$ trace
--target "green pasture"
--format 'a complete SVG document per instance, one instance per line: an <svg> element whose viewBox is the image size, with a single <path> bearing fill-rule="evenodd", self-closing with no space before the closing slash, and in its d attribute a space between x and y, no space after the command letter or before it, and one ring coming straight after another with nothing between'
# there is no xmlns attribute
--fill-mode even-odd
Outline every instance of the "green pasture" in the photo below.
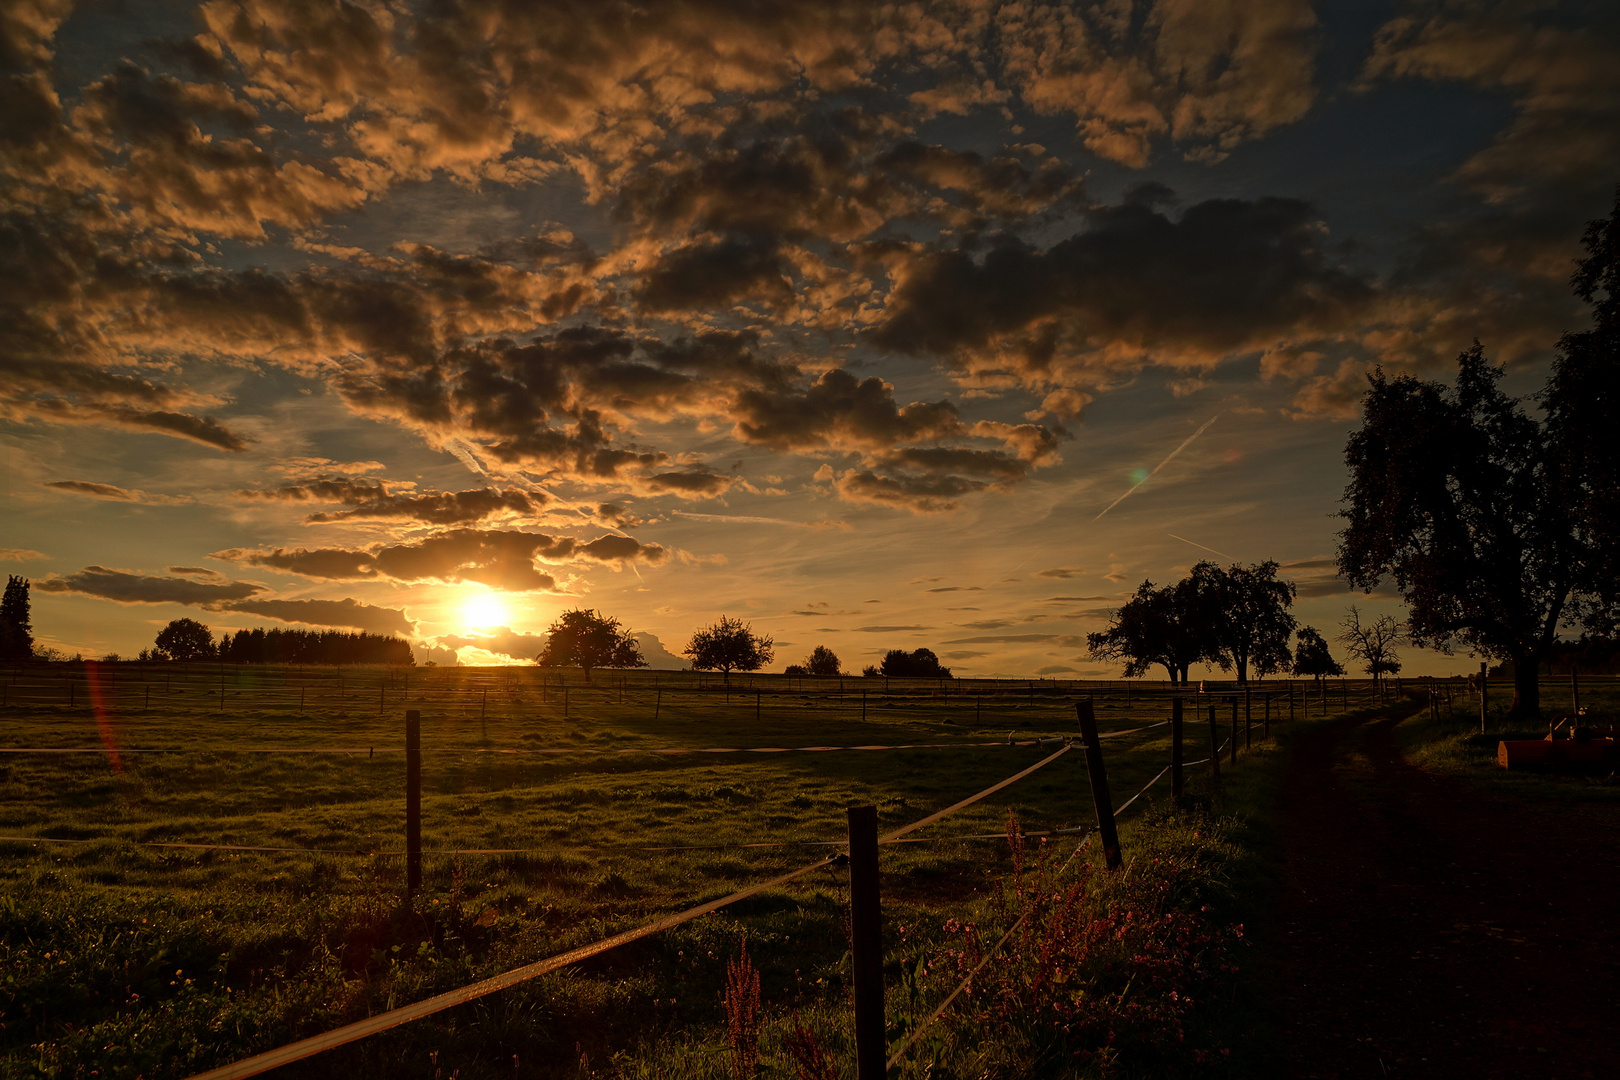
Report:
<svg viewBox="0 0 1620 1080"><path fill-rule="evenodd" d="M0 841L0 1072L8 1076L184 1076L590 942L837 852L847 806L873 802L888 832L1023 770L1056 749L1007 742L1075 735L1075 700L1091 696L1104 734L1167 718L1168 693L1045 683L885 683L881 680L705 680L669 673L598 673L596 687L558 686L537 669L353 670L303 673L294 669L139 668L128 664L70 688L34 671L8 672L2 746L90 749L94 754L0 754L0 835L73 842ZM759 1076L802 1076L781 1043L793 1023L814 1031L836 1059L848 1037L844 873L832 867L603 957L301 1063L296 1076L731 1076L720 996L743 939L760 972L765 1016ZM980 912L1009 866L1007 842L972 837L1003 832L1010 811L1026 831L1088 827L1094 820L1083 755L1077 749L1021 782L882 851L891 1015L899 1034L940 989L921 975L947 921ZM409 902L403 890L404 708L422 713L424 889ZM1169 763L1166 726L1103 742L1116 805ZM951 1075L975 1054L943 1024L899 1075ZM931 749L657 755L656 749L927 744ZM1170 796L1168 776L1132 811L1163 816ZM1188 759L1207 755L1207 721L1188 724ZM156 842L311 850L250 852L149 846ZM1219 838L1188 826L1182 839L1195 847ZM1049 842L1065 858L1079 838L1071 834ZM1224 739L1231 706L1217 705Z"/></svg>

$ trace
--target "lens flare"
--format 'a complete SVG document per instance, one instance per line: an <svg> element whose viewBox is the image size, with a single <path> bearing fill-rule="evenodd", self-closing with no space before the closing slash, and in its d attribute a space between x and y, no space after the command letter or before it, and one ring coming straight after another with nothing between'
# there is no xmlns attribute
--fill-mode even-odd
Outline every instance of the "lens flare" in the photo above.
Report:
<svg viewBox="0 0 1620 1080"><path fill-rule="evenodd" d="M95 661L85 661L85 668L92 710L109 763L115 772L123 772L123 766L117 744L115 718L108 704L112 689L112 673L102 671L102 665Z"/></svg>

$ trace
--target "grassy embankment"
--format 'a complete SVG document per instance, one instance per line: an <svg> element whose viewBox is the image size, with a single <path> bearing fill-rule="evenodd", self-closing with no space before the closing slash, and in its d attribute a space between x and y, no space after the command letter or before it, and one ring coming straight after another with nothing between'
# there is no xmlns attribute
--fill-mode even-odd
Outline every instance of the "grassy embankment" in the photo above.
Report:
<svg viewBox="0 0 1620 1080"><path fill-rule="evenodd" d="M413 904L402 902L402 867L397 852L402 831L403 755L260 755L246 747L399 747L399 702L377 715L377 681L296 708L288 676L256 696L251 672L234 676L222 711L207 673L146 703L141 687L102 688L104 732L85 703L7 706L5 745L177 747L183 754L123 755L121 772L104 756L7 756L0 764L0 834L91 841L72 845L0 843L0 960L5 965L0 1057L6 1075L180 1077L573 947L815 859L821 847L743 848L741 843L839 840L845 806L873 802L892 829L989 785L1051 752L1030 748L712 756L494 754L473 751L944 742L1073 733L1072 693L1027 696L1017 687L896 685L886 698L869 681L866 721L852 680L842 698L815 684L764 681L759 723L753 695L665 691L660 705L643 677L626 692L572 689L567 712L531 671L420 676L412 705L423 710L425 888ZM898 1038L955 983L954 964L1027 908L1068 937L1022 936L911 1053L897 1075L1026 1075L1063 1070L1148 1075L1167 1065L1222 1076L1266 1051L1244 1001L1252 953L1232 932L1266 882L1251 807L1263 805L1276 753L1256 742L1213 805L1196 779L1187 811L1169 809L1167 778L1125 826L1126 874L1070 872L1039 887L1040 847L1032 841L1017 871L1005 841L947 841L883 849L891 1037ZM831 869L603 957L303 1063L302 1076L733 1076L722 994L742 939L761 976L760 1076L810 1075L816 1051L847 1061L845 880ZM1001 830L1010 810L1027 831L1087 824L1092 818L1082 756L1072 753L1036 775L921 834L930 839ZM1116 802L1139 789L1169 758L1162 728L1105 744ZM1166 700L1098 698L1105 732L1165 717ZM136 846L151 840L315 848L322 852L228 852ZM523 854L453 856L435 851L522 847ZM1048 991L1020 1002L1020 972ZM692 844L688 851L634 851L635 847ZM1053 872L1074 843L1056 840Z"/></svg>

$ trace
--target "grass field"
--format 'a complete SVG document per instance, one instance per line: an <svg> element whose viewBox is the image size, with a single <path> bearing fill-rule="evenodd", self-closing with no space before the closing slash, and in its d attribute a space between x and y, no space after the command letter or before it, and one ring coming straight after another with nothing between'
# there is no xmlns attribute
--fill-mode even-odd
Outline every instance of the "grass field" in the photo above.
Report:
<svg viewBox="0 0 1620 1080"><path fill-rule="evenodd" d="M72 842L0 841L1 1066L7 1076L182 1077L575 947L836 852L847 806L875 803L885 830L911 822L1032 764L1055 749L1007 743L1075 734L1075 699L1092 696L1104 734L1167 718L1168 692L1082 684L753 679L722 683L673 673L598 673L597 687L559 686L538 669L330 670L105 666L76 686L56 666L5 673L4 747L77 748L95 753L0 755L0 835ZM1171 810L1167 778L1132 810L1125 875L1056 874L1080 837L1067 834L1015 858L1001 833L1011 812L1026 832L1087 826L1095 820L1079 751L882 853L888 998L893 1043L955 985L959 964L1026 911L1026 926L1071 927L1071 940L1019 937L979 982L1003 984L966 999L923 1037L895 1076L1242 1074L1244 1030L1219 992L1240 908L1230 874L1239 825L1213 812L1198 772L1188 809ZM303 1062L297 1076L499 1077L817 1075L817 1053L848 1070L846 878L831 867L681 927L478 1001ZM422 712L424 889L403 898L403 709ZM722 995L744 943L762 985L757 1066L731 1052ZM1169 763L1167 727L1103 743L1116 805ZM935 748L802 753L660 754L654 750L903 744ZM1109 1007L1076 1013L1077 990L1018 1003L1029 985L1072 981ZM1163 916L1126 957L1104 948L1110 919L1128 917L1114 941ZM1188 759L1207 756L1208 726L1188 724ZM1046 1015L1065 1035L1020 1029L1014 1015ZM145 846L165 842L306 850L240 851ZM1072 971L1041 970L1052 956L1071 956Z"/></svg>

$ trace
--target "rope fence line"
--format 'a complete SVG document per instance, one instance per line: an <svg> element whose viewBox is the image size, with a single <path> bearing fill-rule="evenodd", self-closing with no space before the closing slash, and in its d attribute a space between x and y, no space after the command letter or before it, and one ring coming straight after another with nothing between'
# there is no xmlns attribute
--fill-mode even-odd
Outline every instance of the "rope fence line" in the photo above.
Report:
<svg viewBox="0 0 1620 1080"><path fill-rule="evenodd" d="M465 1003L584 960L626 944L679 925L833 864L837 857L829 856L771 879L599 941L410 1005L396 1009L193 1076L189 1080L239 1080L312 1057L325 1051ZM1071 747L1067 745L1032 766L942 810L880 838L880 842L892 842L994 794L1063 756Z"/></svg>
<svg viewBox="0 0 1620 1080"><path fill-rule="evenodd" d="M847 840L829 841L806 841L770 841L701 845L561 845L531 848L422 848L420 854L446 856L477 855L535 855L571 852L621 852L650 853L847 846ZM0 843L87 845L106 843L148 848L296 854L340 855L363 857L400 857L409 854L405 849L333 848L215 844L173 841L127 841L116 837L62 838L31 836L0 836ZM1005 839L1005 831L926 838L880 838L879 844L934 844ZM1026 836L1039 837L1072 835L1088 831L1084 826L1026 832Z"/></svg>
<svg viewBox="0 0 1620 1080"><path fill-rule="evenodd" d="M1001 749L1052 745L1065 741L1064 737L1044 737L1032 739L944 743L837 745L786 747L631 748L604 749L592 748L544 748L424 747L424 752L479 754L510 756L563 756L570 755L603 756L643 754L670 756L694 754L760 754L953 749ZM358 755L403 754L405 747L342 747L320 748L270 747L234 748L230 747L118 748L119 754L253 754L294 755L329 754L347 756ZM0 754L34 755L73 754L102 755L107 752L104 746L90 747L0 747ZM1103 734L1099 738L1116 738L1167 725L1168 720Z"/></svg>

